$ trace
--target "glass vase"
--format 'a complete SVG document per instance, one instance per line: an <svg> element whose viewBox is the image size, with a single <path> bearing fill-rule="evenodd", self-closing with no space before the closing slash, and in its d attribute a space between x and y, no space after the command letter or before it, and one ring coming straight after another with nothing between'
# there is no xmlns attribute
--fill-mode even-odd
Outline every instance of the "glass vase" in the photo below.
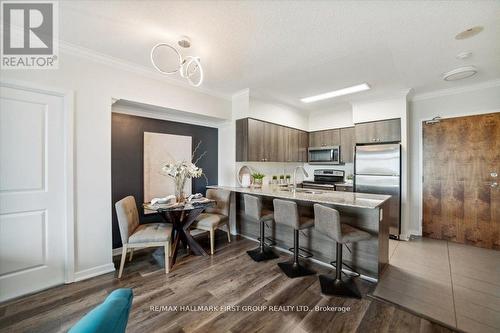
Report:
<svg viewBox="0 0 500 333"><path fill-rule="evenodd" d="M186 196L184 192L184 189L186 181L186 177L185 177L180 176L175 178L175 190L176 202L179 203L184 203L186 200Z"/></svg>

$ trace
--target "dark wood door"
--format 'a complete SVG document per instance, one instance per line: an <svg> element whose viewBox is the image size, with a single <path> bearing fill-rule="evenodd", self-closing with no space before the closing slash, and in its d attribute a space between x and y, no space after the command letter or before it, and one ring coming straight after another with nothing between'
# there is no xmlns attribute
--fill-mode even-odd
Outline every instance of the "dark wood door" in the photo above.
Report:
<svg viewBox="0 0 500 333"><path fill-rule="evenodd" d="M423 235L431 238L448 240L490 249L500 249L500 191L498 185L500 178L494 174L500 174L500 113L446 119L434 124L423 124Z"/></svg>

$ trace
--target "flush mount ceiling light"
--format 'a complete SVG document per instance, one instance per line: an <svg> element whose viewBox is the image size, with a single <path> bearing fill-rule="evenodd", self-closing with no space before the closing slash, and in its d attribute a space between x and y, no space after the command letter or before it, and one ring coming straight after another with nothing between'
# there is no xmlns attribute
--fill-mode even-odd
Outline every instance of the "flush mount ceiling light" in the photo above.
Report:
<svg viewBox="0 0 500 333"><path fill-rule="evenodd" d="M481 26L476 26L471 28L470 28L459 33L455 36L455 39L460 40L469 38L474 36L480 33L484 28Z"/></svg>
<svg viewBox="0 0 500 333"><path fill-rule="evenodd" d="M185 78L192 86L197 87L202 84L204 77L203 69L199 57L191 56L185 56L183 57L177 48L167 43L158 43L152 48L150 56L151 57L151 61L156 70L157 70L163 74L170 75L174 74L178 72L182 78ZM178 45L184 48L188 48L191 46L191 42L189 38L183 35L178 42Z"/></svg>
<svg viewBox="0 0 500 333"><path fill-rule="evenodd" d="M463 66L465 67L460 67L447 72L442 74L442 78L446 81L454 81L464 79L470 77L474 75L478 72L477 68L473 66Z"/></svg>
<svg viewBox="0 0 500 333"><path fill-rule="evenodd" d="M363 91L371 89L370 88L370 87L367 83L364 83L357 85L337 90L317 95L304 98L300 100L305 103L310 103L318 101L336 97Z"/></svg>

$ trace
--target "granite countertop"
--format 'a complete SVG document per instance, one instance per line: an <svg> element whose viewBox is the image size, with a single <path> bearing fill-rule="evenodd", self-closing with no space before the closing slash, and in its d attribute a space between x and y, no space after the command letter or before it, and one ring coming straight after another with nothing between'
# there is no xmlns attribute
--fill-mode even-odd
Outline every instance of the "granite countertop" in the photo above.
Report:
<svg viewBox="0 0 500 333"><path fill-rule="evenodd" d="M383 195L348 192L324 191L312 190L320 193L291 192L272 186L266 186L260 189L239 187L219 186L206 186L209 188L223 189L235 192L266 196L287 199L312 202L317 203L332 204L342 206L346 206L360 208L375 209L381 205L391 197L388 195Z"/></svg>

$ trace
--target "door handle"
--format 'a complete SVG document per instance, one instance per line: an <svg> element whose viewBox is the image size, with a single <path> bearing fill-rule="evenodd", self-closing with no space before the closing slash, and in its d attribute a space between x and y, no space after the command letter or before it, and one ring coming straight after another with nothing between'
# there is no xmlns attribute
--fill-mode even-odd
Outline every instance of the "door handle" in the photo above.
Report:
<svg viewBox="0 0 500 333"><path fill-rule="evenodd" d="M498 187L498 183L497 182L493 182L489 184L491 188L495 188Z"/></svg>

